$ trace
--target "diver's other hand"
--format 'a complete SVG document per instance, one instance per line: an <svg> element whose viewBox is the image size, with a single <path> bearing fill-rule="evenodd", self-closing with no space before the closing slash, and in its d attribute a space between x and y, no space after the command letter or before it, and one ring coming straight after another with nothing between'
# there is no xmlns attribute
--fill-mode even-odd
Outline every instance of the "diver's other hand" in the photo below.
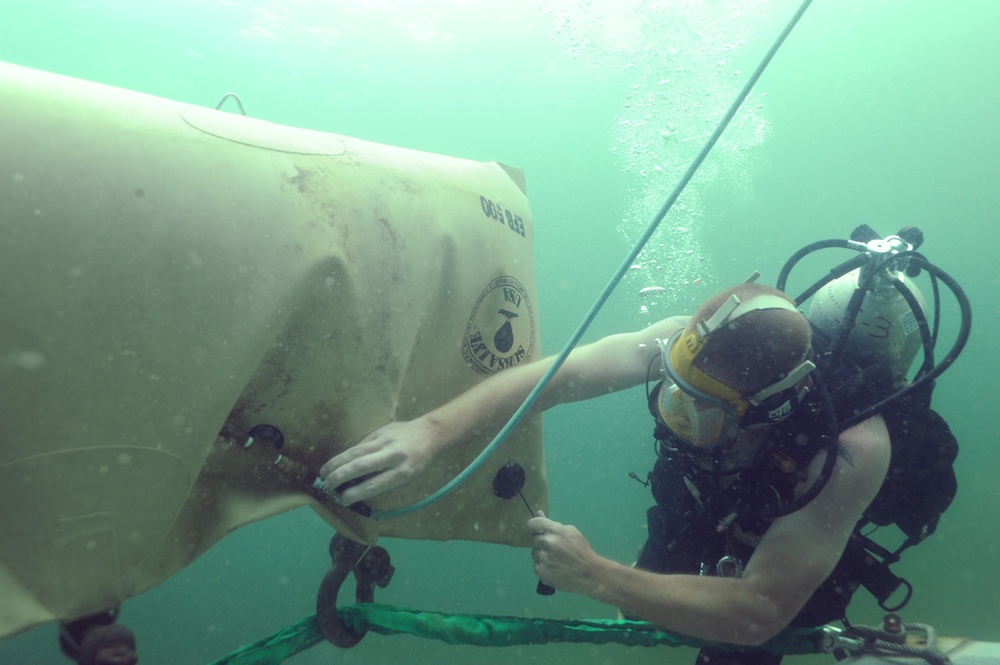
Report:
<svg viewBox="0 0 1000 665"><path fill-rule="evenodd" d="M532 556L536 576L543 582L559 590L590 595L593 592L597 574L603 559L596 554L586 539L576 527L564 525L547 518L539 511L538 516L530 519L527 524L532 537Z"/></svg>
<svg viewBox="0 0 1000 665"><path fill-rule="evenodd" d="M338 502L345 505L367 500L412 481L422 473L429 463L437 436L437 431L422 418L411 421L390 423L372 432L357 445L332 458L321 467L319 476L328 492L338 497ZM355 483L348 487L342 487L349 483Z"/></svg>

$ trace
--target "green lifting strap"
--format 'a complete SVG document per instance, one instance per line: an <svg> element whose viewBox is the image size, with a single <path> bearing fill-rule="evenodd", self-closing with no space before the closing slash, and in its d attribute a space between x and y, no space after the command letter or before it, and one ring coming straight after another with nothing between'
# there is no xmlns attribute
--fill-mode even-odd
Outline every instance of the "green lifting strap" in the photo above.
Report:
<svg viewBox="0 0 1000 665"><path fill-rule="evenodd" d="M605 620L562 620L431 612L378 604L365 603L337 608L342 622L353 631L368 631L387 635L406 634L453 644L496 647L558 643L622 644L629 646L716 646L731 651L740 651L743 647L706 641L663 631L646 622ZM223 658L214 661L209 665L278 665L287 659L324 641L314 615L309 615L283 630L243 647ZM753 649L788 655L818 653L820 639L825 633L823 626L807 628L788 628L770 641Z"/></svg>

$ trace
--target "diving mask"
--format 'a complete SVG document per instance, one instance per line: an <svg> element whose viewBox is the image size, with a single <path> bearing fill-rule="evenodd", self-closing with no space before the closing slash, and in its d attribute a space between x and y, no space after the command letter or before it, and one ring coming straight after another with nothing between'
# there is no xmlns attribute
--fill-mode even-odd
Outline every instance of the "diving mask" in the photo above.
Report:
<svg viewBox="0 0 1000 665"><path fill-rule="evenodd" d="M699 324L692 330L680 330L666 342L657 339L661 352L664 380L657 398L659 419L680 441L704 449L712 449L734 441L740 428L777 423L788 417L802 401L809 389L804 380L816 366L805 358L783 378L748 397L708 375L695 365L695 359L704 348L712 331L727 325L744 313L761 309L785 309L797 311L793 304L777 296L761 295L742 303L734 295L708 320Z"/></svg>

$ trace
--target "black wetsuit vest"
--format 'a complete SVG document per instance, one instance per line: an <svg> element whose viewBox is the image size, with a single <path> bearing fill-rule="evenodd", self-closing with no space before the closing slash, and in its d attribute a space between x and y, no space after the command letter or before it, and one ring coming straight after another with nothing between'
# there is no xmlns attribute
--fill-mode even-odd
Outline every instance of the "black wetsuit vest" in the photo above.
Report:
<svg viewBox="0 0 1000 665"><path fill-rule="evenodd" d="M661 423L653 433L660 442L660 454L649 479L656 504L647 511L649 537L637 561L637 567L657 572L732 576L742 572L742 567L769 526L770 520L794 507L794 487L804 478L807 465L821 449L835 450L835 428L829 426L823 405L832 403L840 422L888 394L889 375L881 368L862 370L854 366L825 374L831 401L820 400L818 390L771 435L751 465L721 484L718 477L669 444L669 436ZM879 409L889 430L893 458L882 488L857 525L837 566L792 622L794 626L818 625L842 618L854 591L863 584L886 609L898 609L909 599L909 584L888 570L901 551L932 533L940 516L955 495L956 484L952 466L958 446L943 418L929 408L933 385L929 383ZM884 526L894 522L908 538L896 551L885 550L862 533L870 525ZM902 583L907 587L906 597L893 608L884 605ZM656 386L650 399L651 411L656 399Z"/></svg>

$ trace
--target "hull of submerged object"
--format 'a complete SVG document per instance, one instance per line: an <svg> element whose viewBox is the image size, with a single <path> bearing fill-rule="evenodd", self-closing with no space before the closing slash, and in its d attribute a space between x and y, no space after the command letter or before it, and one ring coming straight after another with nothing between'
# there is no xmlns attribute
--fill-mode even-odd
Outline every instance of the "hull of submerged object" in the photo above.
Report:
<svg viewBox="0 0 1000 665"><path fill-rule="evenodd" d="M529 418L468 482L435 505L402 518L377 522L320 501L306 492L303 475L389 421L415 418L504 367L531 361L540 350L532 245L533 225L520 172L496 163L479 163L284 126L16 66L0 64L0 424L0 438L0 635L108 608L157 584L243 524L309 504L340 532L363 543L385 536L527 544L526 511L520 501L503 501L492 494L492 477L505 462L516 461L527 470L526 498L540 509L548 502L539 418ZM474 458L488 440L468 440L417 482L383 497L374 507L386 510L408 504L441 487ZM243 451L249 430L263 423L282 431L284 459L294 460L299 477L279 471L265 442Z"/></svg>

